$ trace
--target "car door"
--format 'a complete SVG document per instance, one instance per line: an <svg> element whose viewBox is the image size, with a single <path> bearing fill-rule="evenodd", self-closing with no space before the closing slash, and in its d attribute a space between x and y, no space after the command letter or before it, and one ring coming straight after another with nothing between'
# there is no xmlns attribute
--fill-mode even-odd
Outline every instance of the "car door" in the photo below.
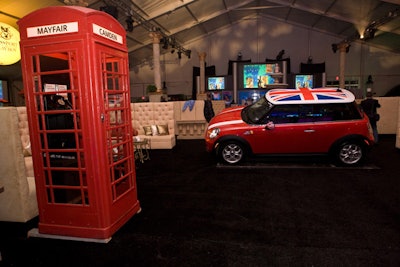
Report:
<svg viewBox="0 0 400 267"><path fill-rule="evenodd" d="M309 105L276 105L271 111L265 119L262 125L258 126L253 132L252 138L253 140L252 144L253 152L256 154L289 154L308 153L315 150L313 139L315 139L315 124L311 116L309 119L305 118L303 114L310 113L307 111L313 108ZM273 122L274 127L269 127L267 122Z"/></svg>

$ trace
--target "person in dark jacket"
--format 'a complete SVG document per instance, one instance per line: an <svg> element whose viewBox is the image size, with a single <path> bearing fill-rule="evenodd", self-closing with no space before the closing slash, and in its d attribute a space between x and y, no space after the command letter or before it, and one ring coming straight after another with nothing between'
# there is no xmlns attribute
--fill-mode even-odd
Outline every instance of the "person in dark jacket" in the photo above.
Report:
<svg viewBox="0 0 400 267"><path fill-rule="evenodd" d="M210 121L215 115L213 108L212 102L211 99L211 95L209 92L207 95L207 98L204 103L204 115L205 117L207 122L211 122Z"/></svg>
<svg viewBox="0 0 400 267"><path fill-rule="evenodd" d="M381 107L381 106L377 100L372 97L373 93L369 91L366 95L366 99L361 102L361 107L368 117L372 128L375 141L375 143L378 143L378 137L377 122L379 119L379 115L377 112L377 108Z"/></svg>

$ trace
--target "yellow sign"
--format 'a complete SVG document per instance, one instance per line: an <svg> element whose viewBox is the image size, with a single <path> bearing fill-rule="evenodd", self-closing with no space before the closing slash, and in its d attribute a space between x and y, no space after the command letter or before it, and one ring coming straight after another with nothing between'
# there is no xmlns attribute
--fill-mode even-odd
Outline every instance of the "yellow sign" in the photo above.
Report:
<svg viewBox="0 0 400 267"><path fill-rule="evenodd" d="M10 65L15 63L19 61L21 57L20 48L19 41L20 43L20 36L18 31L10 25L0 22L0 65Z"/></svg>

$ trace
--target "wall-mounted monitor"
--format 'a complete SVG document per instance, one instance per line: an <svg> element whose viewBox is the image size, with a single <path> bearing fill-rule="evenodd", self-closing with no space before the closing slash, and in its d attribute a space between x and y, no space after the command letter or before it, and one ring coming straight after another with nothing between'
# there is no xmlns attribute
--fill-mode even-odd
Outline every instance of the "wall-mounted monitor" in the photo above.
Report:
<svg viewBox="0 0 400 267"><path fill-rule="evenodd" d="M277 85L282 85L284 82L284 75L282 66L278 63L242 63L237 65L237 85L239 90L248 89L252 90L255 89L270 88Z"/></svg>
<svg viewBox="0 0 400 267"><path fill-rule="evenodd" d="M326 85L326 77L325 73L306 74L302 74L296 73L298 74L292 74L288 76L289 86L289 88L297 88L301 87L316 88L325 87Z"/></svg>
<svg viewBox="0 0 400 267"><path fill-rule="evenodd" d="M212 77L207 77L207 88L209 91L220 90L225 90L226 88L227 83L226 81L226 77L222 76L214 76Z"/></svg>
<svg viewBox="0 0 400 267"><path fill-rule="evenodd" d="M230 75L216 75L214 76L207 76L206 79L206 89L209 91L213 91L232 90L233 88L233 83L232 76Z"/></svg>
<svg viewBox="0 0 400 267"><path fill-rule="evenodd" d="M296 89L301 88L314 88L314 76L310 74L299 74L295 75L295 87Z"/></svg>
<svg viewBox="0 0 400 267"><path fill-rule="evenodd" d="M262 88L266 88L268 85L273 84L275 83L275 79L270 75L275 72L275 64L245 64L247 65L243 65L243 88L248 89Z"/></svg>

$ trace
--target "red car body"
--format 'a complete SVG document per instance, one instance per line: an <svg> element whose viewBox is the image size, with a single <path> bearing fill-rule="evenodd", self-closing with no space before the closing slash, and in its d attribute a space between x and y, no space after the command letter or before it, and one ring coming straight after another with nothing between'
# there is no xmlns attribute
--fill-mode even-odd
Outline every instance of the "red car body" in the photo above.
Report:
<svg viewBox="0 0 400 267"><path fill-rule="evenodd" d="M353 114L351 118L337 120L320 116L313 119L307 120L307 116L291 121L286 121L278 123L268 120L255 123L248 123L243 120L243 110L249 107L243 106L228 108L224 110L210 121L205 137L206 145L206 151L221 154L220 148L221 144L234 141L243 145L245 156L252 155L278 155L325 154L329 154L336 146L340 146L340 142L347 140L356 140L361 144L364 155L367 147L373 145L373 137L367 116L364 116L350 95L350 99L343 100L352 110ZM271 103L271 114L275 106L286 105L290 108L294 105L305 107L308 105L316 105L320 104L329 105L335 109L335 105L341 105L340 101L338 102L313 100L308 102L303 99L293 104L287 101L283 103L275 102ZM286 116L295 116L288 112ZM268 126L271 121L272 125ZM268 91L266 98L268 99ZM214 136L217 131L217 136Z"/></svg>

